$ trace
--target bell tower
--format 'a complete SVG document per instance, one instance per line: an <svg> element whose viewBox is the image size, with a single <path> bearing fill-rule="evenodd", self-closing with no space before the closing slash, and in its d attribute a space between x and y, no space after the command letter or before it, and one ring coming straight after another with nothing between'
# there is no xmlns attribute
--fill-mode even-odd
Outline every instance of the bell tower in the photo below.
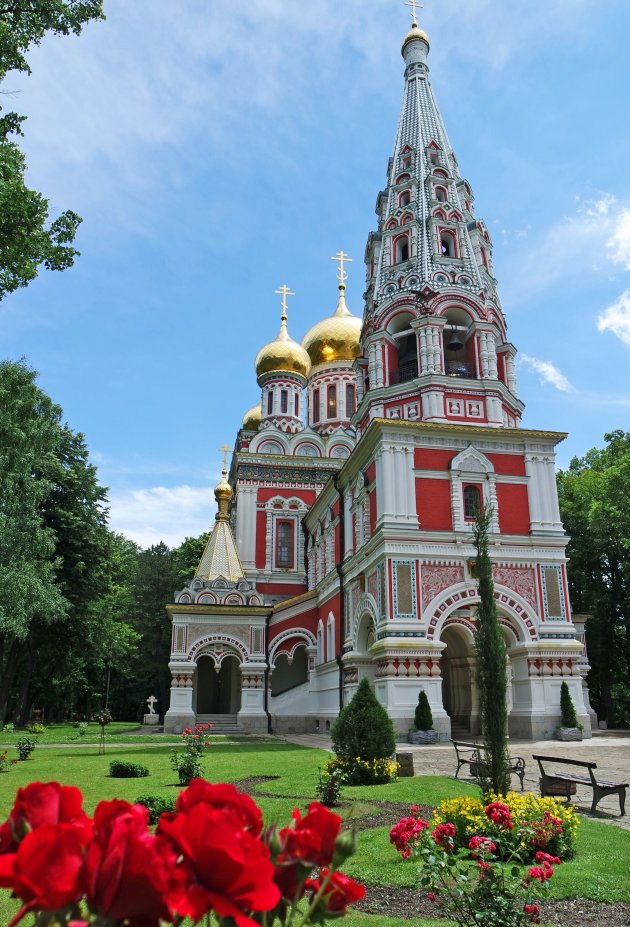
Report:
<svg viewBox="0 0 630 927"><path fill-rule="evenodd" d="M369 235L365 254L367 286L362 345L367 364L359 365L361 403L357 422L362 431L373 417L388 417L440 423L448 422L512 428L520 426L523 405L516 396L515 348L507 339L507 327L492 270L492 243L484 222L475 217L473 191L461 174L429 78L428 60L430 45L427 34L418 26L413 1L413 25L403 40L402 53L405 64L403 99L392 156L388 163L386 188L377 197L378 228Z"/></svg>

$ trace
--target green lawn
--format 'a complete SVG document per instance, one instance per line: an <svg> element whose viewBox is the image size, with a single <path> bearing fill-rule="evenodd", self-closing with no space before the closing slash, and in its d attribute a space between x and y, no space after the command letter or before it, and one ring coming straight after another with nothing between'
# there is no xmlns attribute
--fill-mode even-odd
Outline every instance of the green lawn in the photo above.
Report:
<svg viewBox="0 0 630 927"><path fill-rule="evenodd" d="M10 734L0 729L0 746L5 747L14 745L19 738L25 736L33 736L42 744L68 744L99 743L101 730L97 723L91 721L84 735L80 737L78 728L68 723L47 725L43 734L31 735L27 729L17 730ZM107 742L153 743L176 742L180 739L176 734L137 734L141 726L135 722L113 722L106 726L105 736ZM217 740L228 740L224 735L210 735Z"/></svg>
<svg viewBox="0 0 630 927"><path fill-rule="evenodd" d="M169 763L170 747L137 743L117 748L109 747L105 756L99 756L95 745L86 744L70 749L61 746L36 750L29 761L17 764L0 777L0 821L5 820L17 788L34 780L56 780L79 785L83 790L86 810L91 813L98 801L115 796L132 800L142 794L150 793L175 798L179 789ZM236 743L220 741L213 744L204 759L205 776L212 781L237 781L253 776L278 777L259 783L257 800L267 821L287 822L295 805L303 807L314 798L319 769L329 755L325 752L284 743L248 740ZM583 819L578 834L576 859L558 867L552 883L552 895L559 898L585 897L603 901L630 901L628 862L630 858L630 832L600 822ZM342 815L350 819L363 817L373 800L434 805L444 798L476 793L476 787L447 777L414 777L383 786L345 788ZM354 877L373 884L413 886L418 878L414 861L402 861L389 842L388 827L364 828L359 831L358 852L344 867ZM438 922L421 921L410 911L410 921L355 913L344 922L350 927L421 927L438 927ZM115 758L139 762L149 768L150 776L143 779L111 779L108 775L110 760ZM7 923L12 905L5 893L0 893L0 923Z"/></svg>

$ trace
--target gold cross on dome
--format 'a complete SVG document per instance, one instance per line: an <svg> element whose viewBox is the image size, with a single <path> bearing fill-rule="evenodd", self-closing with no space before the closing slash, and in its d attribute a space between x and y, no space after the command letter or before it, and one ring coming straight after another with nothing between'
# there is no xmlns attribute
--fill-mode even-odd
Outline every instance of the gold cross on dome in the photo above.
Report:
<svg viewBox="0 0 630 927"><path fill-rule="evenodd" d="M287 297L296 295L285 283L274 292L277 294L282 295L282 301L281 303L283 311L283 317L286 317L288 307L287 302Z"/></svg>
<svg viewBox="0 0 630 927"><path fill-rule="evenodd" d="M227 465L228 455L231 449L227 444L217 450L223 454L223 472L227 474Z"/></svg>
<svg viewBox="0 0 630 927"><path fill-rule="evenodd" d="M405 0L405 6L412 8L412 24L416 26L418 25L417 16L417 9L423 9L423 5L417 0Z"/></svg>
<svg viewBox="0 0 630 927"><path fill-rule="evenodd" d="M339 262L339 270L337 274L337 278L339 281L341 286L345 286L345 280L347 279L348 275L344 268L344 263L351 263L352 259L342 250L330 259Z"/></svg>

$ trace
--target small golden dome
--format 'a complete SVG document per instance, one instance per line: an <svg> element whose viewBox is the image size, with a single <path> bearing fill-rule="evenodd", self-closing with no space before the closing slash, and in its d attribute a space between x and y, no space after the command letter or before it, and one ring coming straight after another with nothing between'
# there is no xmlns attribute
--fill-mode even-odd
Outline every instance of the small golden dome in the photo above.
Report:
<svg viewBox="0 0 630 927"><path fill-rule="evenodd" d="M267 373L276 372L283 372L298 373L307 378L310 371L310 360L305 350L288 335L286 312L283 311L281 318L281 325L279 334L276 340L269 343L260 350L256 358L255 365L256 373L258 378Z"/></svg>
<svg viewBox="0 0 630 927"><path fill-rule="evenodd" d="M342 360L347 361L352 361L361 355L360 339L362 327L361 319L351 314L347 308L345 301L345 286L340 286L340 294L337 309L331 316L321 321L311 328L302 341L302 345L308 354L312 365L327 364Z"/></svg>
<svg viewBox="0 0 630 927"><path fill-rule="evenodd" d="M246 411L242 421L242 429L249 431L257 431L262 421L262 412L261 405L259 404Z"/></svg>
<svg viewBox="0 0 630 927"><path fill-rule="evenodd" d="M224 521L228 520L228 511L229 503L232 498L233 494L232 488L227 481L227 470L223 469L221 480L215 488L214 493L218 508L218 510L215 517L217 521Z"/></svg>
<svg viewBox="0 0 630 927"><path fill-rule="evenodd" d="M416 23L414 23L411 29L404 38L402 48L404 49L407 43L414 40L422 40L430 47L429 39L427 34L424 30L420 29Z"/></svg>

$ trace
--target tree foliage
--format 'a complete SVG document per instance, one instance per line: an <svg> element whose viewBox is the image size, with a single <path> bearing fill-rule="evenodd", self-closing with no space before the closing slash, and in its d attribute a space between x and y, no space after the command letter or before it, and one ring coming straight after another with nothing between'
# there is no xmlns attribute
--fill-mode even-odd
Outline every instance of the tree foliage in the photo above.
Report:
<svg viewBox="0 0 630 927"><path fill-rule="evenodd" d="M586 624L588 654L591 670L588 680L592 703L600 718L612 725L630 725L630 505L630 432L617 430L605 436L606 447L592 449L582 458L573 458L568 470L558 473L558 492L563 523L570 538L567 552L569 558L568 579L573 612L593 615Z"/></svg>
<svg viewBox="0 0 630 927"><path fill-rule="evenodd" d="M419 731L429 731L433 729L433 719L426 691L422 690L419 695L414 717L415 728Z"/></svg>
<svg viewBox="0 0 630 927"><path fill-rule="evenodd" d="M347 761L360 758L369 762L377 759L390 757L395 751L395 737L392 723L387 712L378 700L368 679L362 679L354 696L348 705L343 708L331 729L332 745L337 756Z"/></svg>
<svg viewBox="0 0 630 927"><path fill-rule="evenodd" d="M480 601L477 614L477 625L475 641L476 659L476 679L479 697L480 716L485 745L485 761L482 765L483 779L487 781L495 794L506 795L510 787L510 766L507 739L507 689L506 650L497 614L491 563L488 547L488 534L491 521L491 511L477 512L473 529L476 552L476 569Z"/></svg>
<svg viewBox="0 0 630 927"><path fill-rule="evenodd" d="M572 700L567 683L564 680L561 685L560 699L561 721L561 726L568 728L578 728L578 722L575 707Z"/></svg>
<svg viewBox="0 0 630 927"><path fill-rule="evenodd" d="M42 265L51 270L63 270L72 265L78 253L73 244L81 218L69 209L50 221L48 200L41 194L27 187L25 181L26 162L15 138L21 134L24 118L13 112L3 114L0 108L0 300L13 291L30 283ZM12 71L31 73L26 55L30 47L40 43L46 34L79 34L87 21L103 18L102 0L0 0L0 83Z"/></svg>

